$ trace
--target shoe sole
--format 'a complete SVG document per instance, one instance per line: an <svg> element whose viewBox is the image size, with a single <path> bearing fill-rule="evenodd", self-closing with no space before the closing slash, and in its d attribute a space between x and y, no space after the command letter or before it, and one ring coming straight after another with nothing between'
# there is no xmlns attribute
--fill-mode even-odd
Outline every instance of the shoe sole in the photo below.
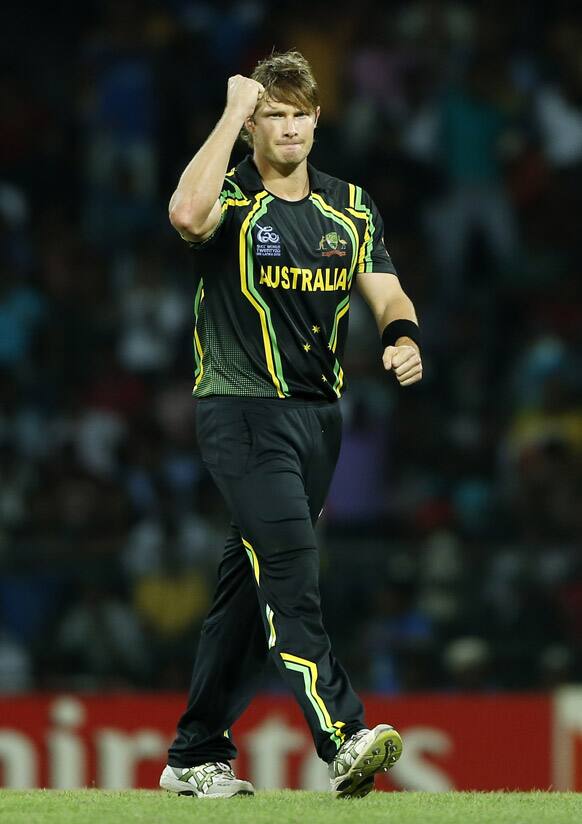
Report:
<svg viewBox="0 0 582 824"><path fill-rule="evenodd" d="M201 799L234 798L232 797L247 796L252 796L255 794L249 791L243 790L227 795L223 794L213 794L201 793L199 794L192 790L181 790L165 787L161 788L174 795L186 797L193 797Z"/></svg>
<svg viewBox="0 0 582 824"><path fill-rule="evenodd" d="M202 799L206 799L229 798L245 796L253 796L254 793L242 790L229 795L213 794L197 794L192 791L182 791L168 790L165 787L166 791L179 796L190 797L194 797Z"/></svg>
<svg viewBox="0 0 582 824"><path fill-rule="evenodd" d="M336 789L337 798L356 797L363 797L374 789L374 775L381 771L387 772L398 760L402 754L403 744L398 731L391 729L381 729L368 746L356 760L342 782Z"/></svg>
<svg viewBox="0 0 582 824"><path fill-rule="evenodd" d="M375 789L374 779L374 775L361 782L351 793L343 793L338 794L338 797L343 798L360 798L365 796Z"/></svg>

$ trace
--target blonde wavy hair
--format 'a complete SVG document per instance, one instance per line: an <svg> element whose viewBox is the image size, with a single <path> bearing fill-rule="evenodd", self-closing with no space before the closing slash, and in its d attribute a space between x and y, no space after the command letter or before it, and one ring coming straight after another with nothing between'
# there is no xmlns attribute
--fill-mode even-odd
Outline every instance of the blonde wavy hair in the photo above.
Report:
<svg viewBox="0 0 582 824"><path fill-rule="evenodd" d="M252 73L251 78L262 84L265 89L265 96L274 101L292 105L309 113L314 112L319 104L319 91L310 64L302 54L294 49L283 53L273 52L270 56L259 62ZM252 147L254 139L244 125L241 131L241 139Z"/></svg>

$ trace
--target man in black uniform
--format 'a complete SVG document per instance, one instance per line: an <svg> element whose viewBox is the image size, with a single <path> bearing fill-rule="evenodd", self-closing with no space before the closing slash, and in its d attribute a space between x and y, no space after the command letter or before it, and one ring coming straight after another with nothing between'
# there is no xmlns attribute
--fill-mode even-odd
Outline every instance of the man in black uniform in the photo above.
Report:
<svg viewBox="0 0 582 824"><path fill-rule="evenodd" d="M384 243L382 221L371 198L360 188L317 171L307 162L319 113L317 87L307 61L297 52L273 55L258 65L252 77L230 77L225 110L214 131L186 168L170 203L170 221L195 252L195 389L198 436L202 457L233 515L212 607L202 629L189 697L159 785L174 792L220 797L254 793L252 785L235 777L228 762L237 755L229 729L251 700L270 655L301 706L320 757L329 764L331 788L338 796L363 796L373 788L375 772L393 766L403 750L399 734L387 723L367 730L361 703L333 652L322 622L318 583L319 562L314 527L323 507L340 448L341 422L338 400L345 385L342 363L352 286L356 282L374 314L382 338L383 362L403 387L420 380L422 373L415 310L400 285ZM227 174L230 153L241 129L254 152Z"/></svg>

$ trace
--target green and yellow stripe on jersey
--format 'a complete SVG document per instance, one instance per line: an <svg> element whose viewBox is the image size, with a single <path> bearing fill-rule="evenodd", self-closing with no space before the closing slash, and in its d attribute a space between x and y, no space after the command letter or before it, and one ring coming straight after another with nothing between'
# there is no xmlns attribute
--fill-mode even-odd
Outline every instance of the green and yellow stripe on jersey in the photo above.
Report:
<svg viewBox="0 0 582 824"><path fill-rule="evenodd" d="M359 244L357 231L355 225L351 219L343 213L337 210L326 201L320 193L312 192L309 199L324 216L343 227L346 231L350 238L352 250L352 254L348 277L348 291L351 286L353 276L356 267Z"/></svg>
<svg viewBox="0 0 582 824"><path fill-rule="evenodd" d="M195 372L194 377L195 381L193 393L195 392L204 374L204 366L203 361L204 353L198 331L198 321L201 305L204 298L204 288L202 277L199 282L195 297L194 306L195 324L193 337L195 360Z"/></svg>
<svg viewBox="0 0 582 824"><path fill-rule="evenodd" d="M225 177L224 182L228 186L221 191L219 198L221 205L221 210L223 214L229 206L247 206L251 204L251 200L246 197L235 181L231 179L232 172Z"/></svg>
<svg viewBox="0 0 582 824"><path fill-rule="evenodd" d="M279 398L289 397L290 392L283 374L280 353L269 307L256 289L254 281L254 265L252 235L252 229L260 218L267 213L269 203L275 199L267 191L261 191L255 197L255 202L242 224L239 237L239 253L240 283L242 292L259 314L267 368L277 392Z"/></svg>
<svg viewBox="0 0 582 824"><path fill-rule="evenodd" d="M344 213L337 210L318 193L312 192L310 199L324 216L333 220L345 229L351 241L352 253L348 277L348 290L350 290L354 274L358 265L358 258L361 253L358 233L354 222ZM328 347L331 352L335 353L337 347L339 322L348 313L350 304L350 295L349 291L336 308L330 338L328 342ZM334 364L334 379L333 390L339 399L341 392L344 376L342 368L336 357Z"/></svg>
<svg viewBox="0 0 582 824"><path fill-rule="evenodd" d="M362 190L359 186L349 183L349 204L348 211L356 217L365 221L364 238L359 251L358 262L358 273L373 272L372 256L374 232L375 228L371 211L363 202Z"/></svg>

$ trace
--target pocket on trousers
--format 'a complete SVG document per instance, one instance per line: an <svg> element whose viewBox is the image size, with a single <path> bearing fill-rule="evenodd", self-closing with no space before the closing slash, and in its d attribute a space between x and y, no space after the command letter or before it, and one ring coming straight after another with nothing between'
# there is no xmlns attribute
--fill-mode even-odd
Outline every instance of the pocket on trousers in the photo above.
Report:
<svg viewBox="0 0 582 824"><path fill-rule="evenodd" d="M204 462L210 468L230 477L240 477L245 474L249 466L253 445L252 432L243 410L226 404L223 406L218 403L200 408L197 421L199 444L201 455Z"/></svg>
<svg viewBox="0 0 582 824"><path fill-rule="evenodd" d="M203 462L210 467L216 467L218 451L218 446L216 418L216 410L214 405L207 402L197 404L196 413L196 428L199 451Z"/></svg>

